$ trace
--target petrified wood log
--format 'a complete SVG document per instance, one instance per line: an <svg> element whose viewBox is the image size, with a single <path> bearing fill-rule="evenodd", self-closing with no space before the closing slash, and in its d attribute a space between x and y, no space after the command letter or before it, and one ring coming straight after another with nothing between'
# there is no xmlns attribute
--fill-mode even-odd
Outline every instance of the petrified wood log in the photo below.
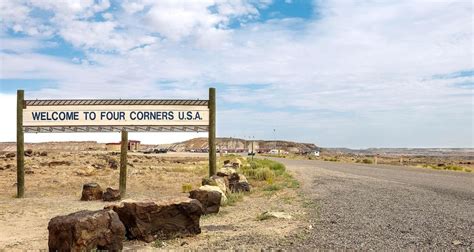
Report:
<svg viewBox="0 0 474 252"><path fill-rule="evenodd" d="M118 216L113 210L104 210L92 211L84 210L64 216L58 216L51 219L48 225L49 235L48 243L49 251L89 251L95 249L102 250L117 251L122 250L123 246L122 242L125 237L125 228Z"/></svg>
<svg viewBox="0 0 474 252"><path fill-rule="evenodd" d="M158 239L168 239L199 234L201 231L199 223L200 217L203 213L202 205L198 200L186 198L182 198L169 201L159 202L123 202L119 205L106 206L106 209L111 209L118 213L120 220L124 223L126 230L126 235L128 239L139 239L148 242Z"/></svg>

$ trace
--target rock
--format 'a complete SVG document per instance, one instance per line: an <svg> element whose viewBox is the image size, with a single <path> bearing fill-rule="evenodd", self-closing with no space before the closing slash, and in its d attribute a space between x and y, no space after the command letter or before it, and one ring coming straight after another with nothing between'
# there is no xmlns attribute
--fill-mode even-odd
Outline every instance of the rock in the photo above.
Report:
<svg viewBox="0 0 474 252"><path fill-rule="evenodd" d="M231 161L229 160L224 160L223 164L226 165L231 163Z"/></svg>
<svg viewBox="0 0 474 252"><path fill-rule="evenodd" d="M77 171L75 171L75 174L79 176L90 176L95 174L96 173L96 169L92 167L87 167L85 168L80 169Z"/></svg>
<svg viewBox="0 0 474 252"><path fill-rule="evenodd" d="M45 151L43 151L39 153L39 156L43 156L43 157L48 155L49 154Z"/></svg>
<svg viewBox="0 0 474 252"><path fill-rule="evenodd" d="M34 172L31 167L25 167L25 174L34 174Z"/></svg>
<svg viewBox="0 0 474 252"><path fill-rule="evenodd" d="M229 193L230 193L229 187L229 183L227 177L222 177L215 175L209 178L204 178L202 181L202 185L218 186L225 195L226 195Z"/></svg>
<svg viewBox="0 0 474 252"><path fill-rule="evenodd" d="M16 153L12 152L8 153L4 156L7 158L12 158L16 157Z"/></svg>
<svg viewBox="0 0 474 252"><path fill-rule="evenodd" d="M238 159L234 160L232 163L232 167L236 169L240 168L242 166L242 162Z"/></svg>
<svg viewBox="0 0 474 252"><path fill-rule="evenodd" d="M211 178L214 182L221 190L226 196L229 192L230 194L229 185L229 181L227 177L222 177L215 175L211 177Z"/></svg>
<svg viewBox="0 0 474 252"><path fill-rule="evenodd" d="M116 190L112 188L108 187L105 192L104 192L102 197L103 199L103 201L116 201L121 199L120 192L119 190Z"/></svg>
<svg viewBox="0 0 474 252"><path fill-rule="evenodd" d="M222 177L226 176L230 176L231 174L236 173L236 170L232 168L228 168L224 167L226 168L222 168L217 172L217 176L221 176Z"/></svg>
<svg viewBox="0 0 474 252"><path fill-rule="evenodd" d="M454 240L453 242L452 240L452 244L455 246L461 245L462 243L462 242L458 240Z"/></svg>
<svg viewBox="0 0 474 252"><path fill-rule="evenodd" d="M117 160L111 158L111 159L108 160L108 164L111 169L118 169L118 164Z"/></svg>
<svg viewBox="0 0 474 252"><path fill-rule="evenodd" d="M189 192L190 194L189 198L194 199L196 199L201 202L203 209L203 214L218 213L219 211L221 200L223 193L216 191L212 191L204 190L196 189L198 190L193 190Z"/></svg>
<svg viewBox="0 0 474 252"><path fill-rule="evenodd" d="M104 169L105 167L106 166L102 164L97 164L97 163L90 165L96 169Z"/></svg>
<svg viewBox="0 0 474 252"><path fill-rule="evenodd" d="M106 210L92 211L84 210L67 215L54 217L50 220L48 225L49 235L48 241L49 251L83 251L100 250L119 251L123 249L123 241L125 237L125 227L115 212L111 210Z"/></svg>
<svg viewBox="0 0 474 252"><path fill-rule="evenodd" d="M81 201L101 200L103 196L103 192L100 186L96 183L86 183L88 184L84 184L83 187Z"/></svg>
<svg viewBox="0 0 474 252"><path fill-rule="evenodd" d="M119 205L106 206L106 209L111 209L115 211L124 225L126 230L126 235L128 239L139 239L148 242L158 239L168 239L178 237L194 235L201 233L201 229L199 225L199 221L203 211L201 203L197 199L179 198L170 201L158 202L136 202L124 201Z"/></svg>
<svg viewBox="0 0 474 252"><path fill-rule="evenodd" d="M248 182L236 182L234 183L229 183L230 190L232 193L243 192L250 192L250 184L249 186Z"/></svg>
<svg viewBox="0 0 474 252"><path fill-rule="evenodd" d="M227 201L227 197L226 195L218 186L204 185L199 188L199 190L208 191L215 191L220 193L221 195L221 201L220 205L224 205Z"/></svg>
<svg viewBox="0 0 474 252"><path fill-rule="evenodd" d="M24 155L28 157L34 156L33 155L33 150L32 149L28 149L24 151Z"/></svg>
<svg viewBox="0 0 474 252"><path fill-rule="evenodd" d="M241 174L240 174L235 173L230 176L229 177L229 188L232 193L241 192L249 192L250 190L250 186L245 176Z"/></svg>
<svg viewBox="0 0 474 252"><path fill-rule="evenodd" d="M286 220L292 219L292 216L290 214L283 212L272 212L269 211L262 213L259 217L260 220L264 220L273 218L282 219L288 219Z"/></svg>

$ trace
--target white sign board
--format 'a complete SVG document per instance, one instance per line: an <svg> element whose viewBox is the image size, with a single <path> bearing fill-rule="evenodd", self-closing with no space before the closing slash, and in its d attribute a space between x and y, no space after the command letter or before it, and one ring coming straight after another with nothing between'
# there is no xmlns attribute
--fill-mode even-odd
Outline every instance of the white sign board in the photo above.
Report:
<svg viewBox="0 0 474 252"><path fill-rule="evenodd" d="M27 106L23 110L23 126L27 129L33 127L78 127L99 126L103 127L112 126L142 126L146 127L169 126L209 126L209 110L207 106L187 105L39 105Z"/></svg>

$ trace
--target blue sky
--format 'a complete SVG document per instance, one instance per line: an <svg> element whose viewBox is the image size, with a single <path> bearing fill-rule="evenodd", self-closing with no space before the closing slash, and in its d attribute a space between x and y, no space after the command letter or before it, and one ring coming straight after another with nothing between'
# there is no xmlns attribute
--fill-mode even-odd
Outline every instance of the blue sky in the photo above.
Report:
<svg viewBox="0 0 474 252"><path fill-rule="evenodd" d="M472 2L462 0L339 1L321 0L312 1L232 0L168 1L134 0L117 1L101 0L74 0L63 2L52 0L0 1L0 110L8 123L0 126L0 141L14 141L15 89L25 88L27 98L206 98L208 87L215 86L218 92L218 136L272 138L315 143L322 146L340 146L356 148L377 147L474 147L473 119L474 65L473 61ZM26 135L26 141L71 140L87 140L110 141L120 137L115 134L50 134ZM170 142L203 135L191 134L162 134L151 133L131 135L146 142Z"/></svg>

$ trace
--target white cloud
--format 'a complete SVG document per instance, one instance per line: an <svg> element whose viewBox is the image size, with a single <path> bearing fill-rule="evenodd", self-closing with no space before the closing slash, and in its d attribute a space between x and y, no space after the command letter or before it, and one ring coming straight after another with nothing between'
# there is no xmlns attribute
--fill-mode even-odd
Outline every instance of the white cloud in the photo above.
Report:
<svg viewBox="0 0 474 252"><path fill-rule="evenodd" d="M240 1L187 1L123 1L122 10L110 12L108 5L100 5L92 1L78 2L60 10L52 2L42 4L40 8L52 10L57 18L45 24L67 41L86 53L85 64L75 64L66 60L34 53L36 42L25 42L15 54L1 53L1 78L36 78L56 80L59 89L34 91L32 97L151 97L190 98L206 97L208 85L220 84L224 88L218 90L220 101L226 108L222 110L221 131L228 135L249 128L259 132L261 137L273 137L267 128L278 128L284 137L302 139L310 134L310 140L325 145L365 146L406 142L413 146L418 142L427 145L473 146L472 118L473 112L472 89L455 88L456 83L474 81L472 76L453 79L435 79L434 75L473 69L472 4L467 1L389 1L385 2L361 1L316 1L320 18L313 20L293 18L269 20L262 22L248 22L259 17L258 6L267 6L266 2ZM41 25L37 19L24 20L17 16L2 20L2 26L12 27L16 24L27 24L35 29ZM239 29L232 29L228 24L233 18L247 23ZM87 19L96 13L109 14L105 21ZM15 5L10 9L16 13L25 13L22 5ZM7 41L1 48L12 48L11 43ZM261 88L249 87L249 84L263 84ZM132 86L125 94L120 90ZM115 51L119 53L101 53L105 51ZM444 136L450 132L451 140ZM372 134L379 137L367 139ZM451 125L449 121L464 127Z"/></svg>

